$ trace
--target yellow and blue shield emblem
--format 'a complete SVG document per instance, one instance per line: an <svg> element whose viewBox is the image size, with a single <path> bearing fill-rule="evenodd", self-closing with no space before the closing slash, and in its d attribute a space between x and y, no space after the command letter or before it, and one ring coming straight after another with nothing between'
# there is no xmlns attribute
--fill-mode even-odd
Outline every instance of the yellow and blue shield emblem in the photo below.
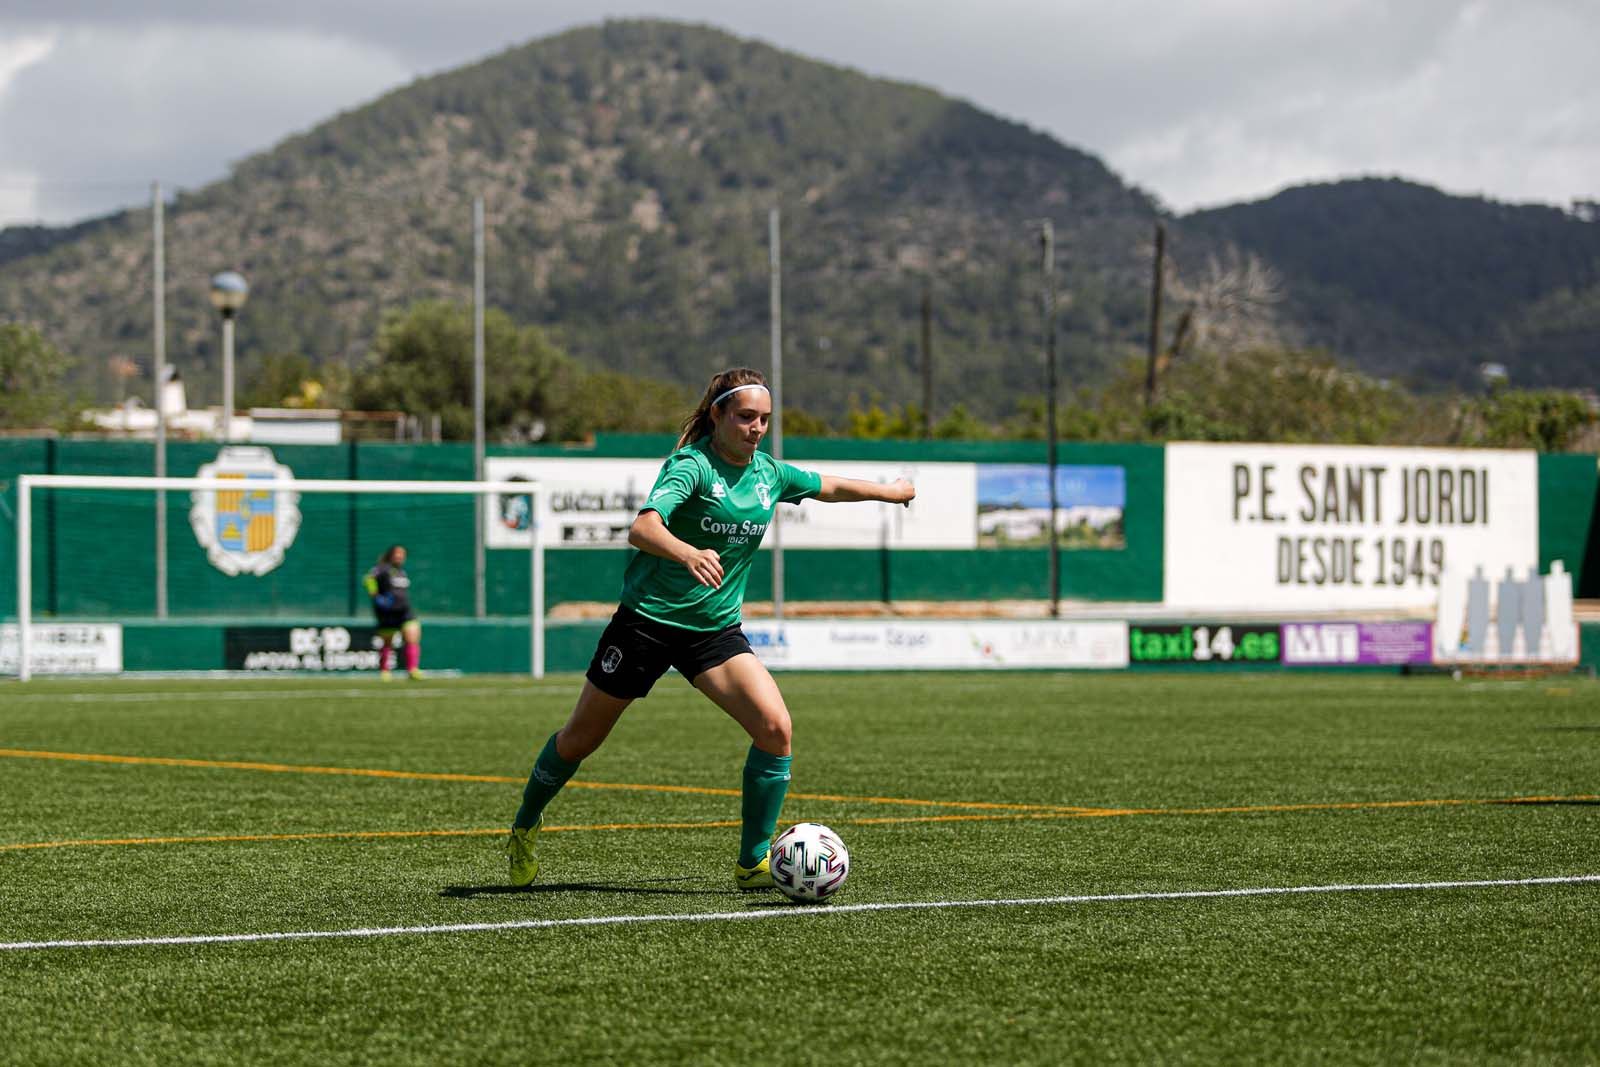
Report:
<svg viewBox="0 0 1600 1067"><path fill-rule="evenodd" d="M257 446L232 446L221 449L215 462L201 466L197 477L240 482L239 490L196 490L191 496L190 524L211 563L226 574L265 574L278 567L293 540L301 522L297 493L251 487L251 483L293 480L293 472L287 466L277 463L269 449Z"/></svg>

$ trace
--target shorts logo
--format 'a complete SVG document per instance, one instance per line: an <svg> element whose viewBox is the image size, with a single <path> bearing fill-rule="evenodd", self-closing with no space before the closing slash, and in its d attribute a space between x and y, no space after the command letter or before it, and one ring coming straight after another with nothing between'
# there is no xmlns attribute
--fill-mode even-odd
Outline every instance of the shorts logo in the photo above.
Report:
<svg viewBox="0 0 1600 1067"><path fill-rule="evenodd" d="M615 646L608 646L600 664L603 673L611 674L615 672L622 662L623 654L621 650Z"/></svg>
<svg viewBox="0 0 1600 1067"><path fill-rule="evenodd" d="M755 486L762 508L771 508L771 488L767 484L758 482Z"/></svg>

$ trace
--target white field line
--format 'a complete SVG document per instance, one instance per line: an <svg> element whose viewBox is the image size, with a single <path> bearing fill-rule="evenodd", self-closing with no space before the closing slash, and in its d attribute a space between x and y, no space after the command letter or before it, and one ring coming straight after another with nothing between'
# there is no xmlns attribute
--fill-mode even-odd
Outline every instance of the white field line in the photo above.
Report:
<svg viewBox="0 0 1600 1067"><path fill-rule="evenodd" d="M1536 878L1267 887L1024 898L870 903L847 905L797 906L726 912L675 914L641 914L414 926L105 939L0 942L0 951L246 943L341 938L357 938L664 923L695 923L826 917L869 912L914 911L966 908L1007 908L1108 903L1347 893L1446 890L1600 883L1600 873Z"/></svg>

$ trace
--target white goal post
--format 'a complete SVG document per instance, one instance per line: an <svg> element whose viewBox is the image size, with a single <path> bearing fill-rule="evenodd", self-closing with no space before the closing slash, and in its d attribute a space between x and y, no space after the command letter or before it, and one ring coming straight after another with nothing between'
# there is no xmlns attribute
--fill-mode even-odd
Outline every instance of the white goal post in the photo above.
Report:
<svg viewBox="0 0 1600 1067"><path fill-rule="evenodd" d="M17 476L16 550L18 681L28 681L30 674L33 584L32 577L32 495L34 489L63 489L166 492L236 492L240 491L306 494L388 494L472 496L480 513L489 498L503 496L529 497L532 505L528 510L530 541L529 629L531 675L541 679L545 674L544 545L538 519L539 483L531 481L425 481L210 477L170 477L24 474Z"/></svg>

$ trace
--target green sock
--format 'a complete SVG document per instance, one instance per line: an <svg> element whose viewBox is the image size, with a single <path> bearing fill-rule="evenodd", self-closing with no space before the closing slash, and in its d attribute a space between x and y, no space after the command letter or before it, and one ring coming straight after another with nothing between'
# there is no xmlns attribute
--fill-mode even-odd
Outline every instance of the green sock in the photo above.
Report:
<svg viewBox="0 0 1600 1067"><path fill-rule="evenodd" d="M789 785L791 757L771 755L751 745L743 773L743 789L741 809L742 825L738 865L748 868L755 866L767 853Z"/></svg>
<svg viewBox="0 0 1600 1067"><path fill-rule="evenodd" d="M560 756L556 747L556 735L552 734L538 757L530 774L524 793L522 803L514 819L513 827L524 828L533 826L539 819L545 807L579 768L581 761L568 761Z"/></svg>

